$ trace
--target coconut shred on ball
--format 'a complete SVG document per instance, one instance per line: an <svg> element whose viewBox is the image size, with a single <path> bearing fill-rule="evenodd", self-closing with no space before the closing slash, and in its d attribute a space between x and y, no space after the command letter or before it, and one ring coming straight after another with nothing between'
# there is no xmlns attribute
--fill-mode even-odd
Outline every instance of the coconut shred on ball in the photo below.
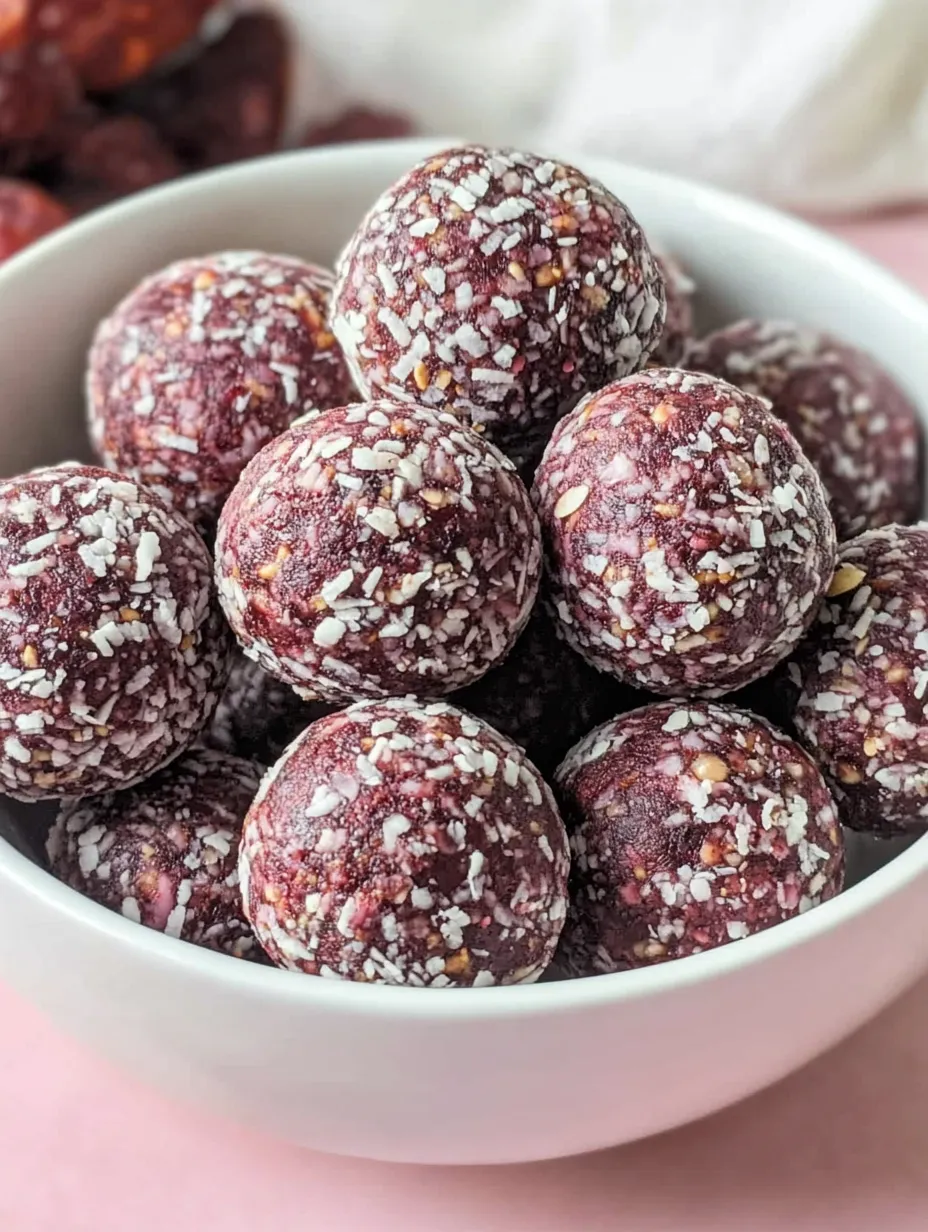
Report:
<svg viewBox="0 0 928 1232"><path fill-rule="evenodd" d="M222 606L241 644L268 671L307 696L333 702L411 692L426 695L444 694L476 680L506 653L526 623L537 591L541 566L540 532L528 495L508 458L449 414L423 407L379 401L318 412L265 448L246 469L220 516L216 553L217 578Z"/></svg>
<svg viewBox="0 0 928 1232"><path fill-rule="evenodd" d="M213 709L226 678L230 638L213 599L209 551L191 525L150 492L129 479L92 467L65 465L35 471L0 483L0 780L4 792L23 800L89 795L128 786L150 775L193 742Z"/></svg>
<svg viewBox="0 0 928 1232"><path fill-rule="evenodd" d="M557 426L535 477L533 493L545 536L554 605L567 640L596 667L658 693L720 695L762 676L792 651L814 618L834 569L835 533L822 484L787 428L757 399L714 377L667 369L651 369L615 383L588 397Z"/></svg>
<svg viewBox="0 0 928 1232"><path fill-rule="evenodd" d="M486 724L446 703L420 704L410 698L359 703L314 723L289 749L264 780L246 820L241 847L240 874L246 913L266 953L279 965L311 974L362 981L438 987L527 983L539 978L552 957L566 914L568 855L566 835L550 790L519 748Z"/></svg>
<svg viewBox="0 0 928 1232"><path fill-rule="evenodd" d="M872 527L915 520L919 515L922 495L919 474L920 432L915 408L896 382L869 355L828 335L785 321L742 320L712 333L688 349L685 359L687 367L713 373L771 402L774 412L786 422L820 475L828 493L839 538L846 539Z"/></svg>
<svg viewBox="0 0 928 1232"><path fill-rule="evenodd" d="M131 920L181 939L241 957L261 952L243 913L237 867L241 825L260 784L260 770L250 762L206 749L193 749L149 780L133 789L63 804L48 837L47 850L51 872L74 889Z"/></svg>
<svg viewBox="0 0 928 1232"><path fill-rule="evenodd" d="M308 410L342 404L353 396L352 384L335 338L325 324L333 278L326 270L291 257L249 252L230 252L179 261L143 280L98 327L89 356L87 399L91 440L106 465L145 482L188 516L214 518L245 464L258 450Z"/></svg>
<svg viewBox="0 0 928 1232"><path fill-rule="evenodd" d="M928 525L908 527L892 526L869 531L841 546L829 598L809 638L788 666L795 682L801 689L794 720L801 738L823 768L833 788L844 824L886 836L925 828L928 819Z"/></svg>
<svg viewBox="0 0 928 1232"><path fill-rule="evenodd" d="M556 774L556 787L570 834L572 863L569 913L557 962L574 976L608 972L697 953L750 935L811 908L841 891L845 856L834 802L817 767L800 747L755 715L710 703L664 702L642 708L595 729L568 755Z"/></svg>
<svg viewBox="0 0 928 1232"><path fill-rule="evenodd" d="M624 205L599 183L569 165L512 150L464 146L424 159L381 197L364 220L339 260L332 323L360 387L366 391L451 410L502 439L513 439L536 423L553 421L588 390L642 366L662 333L665 305L662 279L640 227Z"/></svg>

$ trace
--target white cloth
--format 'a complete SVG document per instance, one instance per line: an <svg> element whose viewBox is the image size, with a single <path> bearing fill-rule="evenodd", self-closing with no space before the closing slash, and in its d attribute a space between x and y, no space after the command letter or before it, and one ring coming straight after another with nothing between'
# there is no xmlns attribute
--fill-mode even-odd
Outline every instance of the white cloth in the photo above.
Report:
<svg viewBox="0 0 928 1232"><path fill-rule="evenodd" d="M263 0L288 18L300 39L293 123L327 117L348 101L405 110L425 132L516 144L552 153L597 152L690 176L804 209L855 209L928 197L928 0L326 0Z"/></svg>

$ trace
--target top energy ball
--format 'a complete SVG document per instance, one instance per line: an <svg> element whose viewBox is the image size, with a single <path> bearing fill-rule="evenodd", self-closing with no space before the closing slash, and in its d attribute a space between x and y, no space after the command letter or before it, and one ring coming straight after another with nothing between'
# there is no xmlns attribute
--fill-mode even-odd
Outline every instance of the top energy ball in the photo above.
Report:
<svg viewBox="0 0 928 1232"><path fill-rule="evenodd" d="M514 151L471 146L447 150L419 163L377 201L340 258L333 302L333 329L362 390L444 409L485 428L497 440L511 439L537 423L550 422L567 412L583 393L641 368L661 336L665 311L664 282L641 229L624 205L603 186L569 165Z"/></svg>

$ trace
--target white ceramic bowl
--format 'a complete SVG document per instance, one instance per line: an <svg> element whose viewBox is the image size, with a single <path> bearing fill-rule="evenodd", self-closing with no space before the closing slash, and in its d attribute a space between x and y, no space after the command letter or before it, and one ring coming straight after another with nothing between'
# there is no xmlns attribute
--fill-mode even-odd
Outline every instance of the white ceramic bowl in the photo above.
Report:
<svg viewBox="0 0 928 1232"><path fill-rule="evenodd" d="M328 1151L400 1161L455 1163L521 1161L585 1151L652 1134L716 1110L789 1073L865 1021L928 967L928 838L912 845L832 902L756 937L668 965L581 981L457 992L356 985L291 974L235 961L146 930L84 899L45 873L29 858L48 813L0 802L0 952L0 974L69 1032L158 1087L286 1139ZM93 324L139 277L179 256L229 247L257 246L330 262L376 193L436 144L412 142L298 153L233 167L147 193L88 218L47 239L0 269L0 419L4 473L85 453L80 373ZM822 234L767 209L693 184L596 159L579 160L627 201L647 229L682 257L699 282L702 324L747 313L788 316L824 326L874 351L928 412L928 306L879 268Z"/></svg>

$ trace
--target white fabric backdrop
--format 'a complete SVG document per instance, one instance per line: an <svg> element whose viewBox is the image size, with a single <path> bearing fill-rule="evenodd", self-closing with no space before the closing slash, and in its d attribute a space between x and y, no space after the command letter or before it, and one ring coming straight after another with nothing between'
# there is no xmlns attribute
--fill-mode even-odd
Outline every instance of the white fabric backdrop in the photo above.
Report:
<svg viewBox="0 0 928 1232"><path fill-rule="evenodd" d="M344 102L362 102L409 111L425 131L529 145L544 151L595 151L686 174L800 208L851 209L928 197L928 0L263 0L289 17L301 43L293 125L329 115Z"/></svg>

